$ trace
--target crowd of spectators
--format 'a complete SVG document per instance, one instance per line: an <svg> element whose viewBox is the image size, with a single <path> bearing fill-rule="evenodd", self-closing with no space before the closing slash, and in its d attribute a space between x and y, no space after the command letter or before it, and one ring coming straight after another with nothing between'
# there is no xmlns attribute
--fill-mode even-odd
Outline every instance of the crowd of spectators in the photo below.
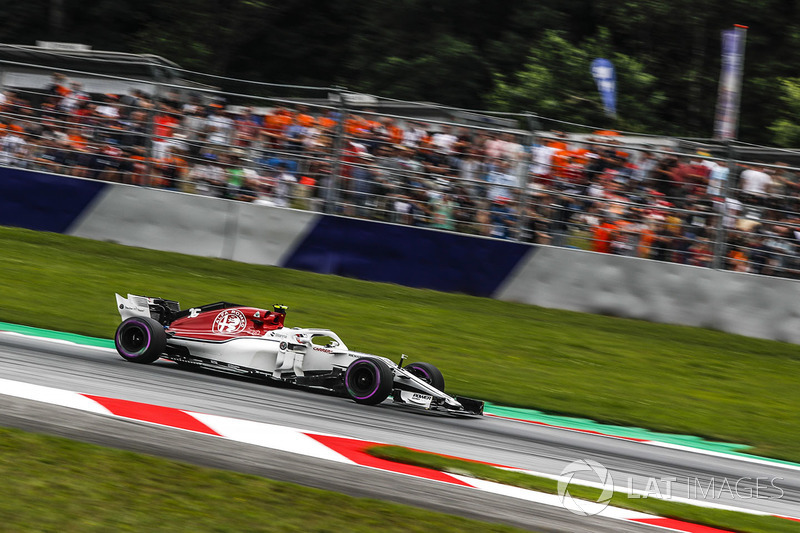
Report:
<svg viewBox="0 0 800 533"><path fill-rule="evenodd" d="M800 279L800 173L786 164L729 163L702 151L684 155L665 148L626 145L614 132L602 131L576 141L563 132L549 132L533 139L514 131L500 131L382 116L369 109L342 115L336 108L275 104L264 110L169 92L159 99L135 89L126 94L90 95L77 83L56 72L46 90L35 93L4 90L0 96L0 164L87 178L161 188L275 206L317 210L351 216L556 246L574 246L599 252Z"/></svg>

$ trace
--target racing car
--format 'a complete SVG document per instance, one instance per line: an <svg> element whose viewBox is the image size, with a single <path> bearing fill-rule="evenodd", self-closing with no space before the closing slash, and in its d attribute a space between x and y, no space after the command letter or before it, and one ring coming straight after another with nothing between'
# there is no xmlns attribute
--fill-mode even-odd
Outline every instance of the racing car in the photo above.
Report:
<svg viewBox="0 0 800 533"><path fill-rule="evenodd" d="M443 374L432 364L419 361L402 366L406 356L402 355L398 364L384 357L350 350L336 333L328 329L288 327L284 326L287 310L285 305L273 305L271 309L243 306L227 302L219 302L181 310L178 301L128 294L126 298L116 293L117 307L122 320L115 333L115 346L121 357L129 362L149 364L162 358L186 367L196 367L290 383L298 386L327 389L350 397L357 403L369 405L379 404L391 396L395 403L464 415L482 415L484 405L482 401L446 394Z"/></svg>

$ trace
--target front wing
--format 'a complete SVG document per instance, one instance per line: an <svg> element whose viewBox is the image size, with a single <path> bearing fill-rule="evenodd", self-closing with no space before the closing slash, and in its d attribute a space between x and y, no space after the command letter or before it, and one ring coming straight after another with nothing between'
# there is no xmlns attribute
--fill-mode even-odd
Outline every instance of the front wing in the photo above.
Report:
<svg viewBox="0 0 800 533"><path fill-rule="evenodd" d="M395 387L392 397L395 402L412 405L432 410L442 410L456 414L483 415L484 401L459 396L455 398L435 388L429 383L400 367L394 367L394 383Z"/></svg>

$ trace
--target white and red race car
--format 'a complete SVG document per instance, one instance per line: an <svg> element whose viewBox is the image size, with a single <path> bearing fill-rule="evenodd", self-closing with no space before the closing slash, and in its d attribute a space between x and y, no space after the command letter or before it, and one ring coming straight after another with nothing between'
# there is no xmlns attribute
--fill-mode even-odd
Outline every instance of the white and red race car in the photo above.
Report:
<svg viewBox="0 0 800 533"><path fill-rule="evenodd" d="M325 329L284 327L287 306L275 305L272 310L220 302L182 310L177 301L128 294L127 298L116 294L117 308L123 320L114 335L117 352L128 361L148 364L162 358L187 366L192 366L292 383L300 386L317 387L344 393L358 403L372 405L381 403L391 395L394 402L457 414L482 415L484 402L459 396L452 397L444 393L444 377L433 364L420 362L403 365L404 354L399 365L384 357L351 351L333 331Z"/></svg>

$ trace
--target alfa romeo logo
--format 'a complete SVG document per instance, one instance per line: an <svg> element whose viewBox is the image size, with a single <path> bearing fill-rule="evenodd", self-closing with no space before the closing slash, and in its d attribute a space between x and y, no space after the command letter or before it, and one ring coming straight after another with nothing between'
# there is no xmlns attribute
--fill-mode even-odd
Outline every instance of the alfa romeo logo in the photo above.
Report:
<svg viewBox="0 0 800 533"><path fill-rule="evenodd" d="M227 334L231 334L239 332L245 329L246 325L246 317L239 309L228 309L219 313L215 318L212 329L215 332Z"/></svg>
<svg viewBox="0 0 800 533"><path fill-rule="evenodd" d="M558 480L557 491L562 506L571 512L583 516L595 515L601 512L608 506L614 491L613 480L608 470L598 462L589 459L575 461L567 465L562 472ZM596 501L581 500L573 498L569 491L569 487L575 474L581 472L590 473L589 480L594 481L594 477L599 479L602 491Z"/></svg>

